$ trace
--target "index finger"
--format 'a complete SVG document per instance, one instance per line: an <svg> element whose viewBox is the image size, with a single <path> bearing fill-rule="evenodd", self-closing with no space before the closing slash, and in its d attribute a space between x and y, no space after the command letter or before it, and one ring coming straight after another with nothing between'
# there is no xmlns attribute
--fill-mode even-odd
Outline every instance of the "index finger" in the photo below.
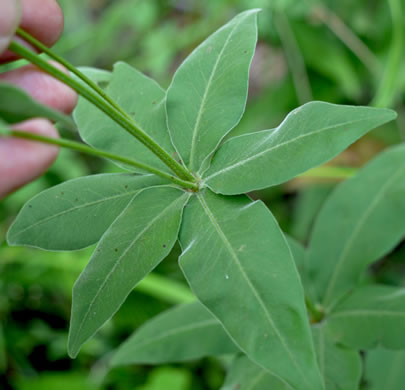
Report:
<svg viewBox="0 0 405 390"><path fill-rule="evenodd" d="M63 31L63 26L64 26L62 10L56 0L21 0L22 10L22 14L20 26L23 29L47 46L52 46L59 38ZM16 58L14 54L10 52L5 52L0 58L0 62L10 61ZM3 7L3 2L7 3L11 0L0 0L1 8ZM1 14L5 14L2 11Z"/></svg>

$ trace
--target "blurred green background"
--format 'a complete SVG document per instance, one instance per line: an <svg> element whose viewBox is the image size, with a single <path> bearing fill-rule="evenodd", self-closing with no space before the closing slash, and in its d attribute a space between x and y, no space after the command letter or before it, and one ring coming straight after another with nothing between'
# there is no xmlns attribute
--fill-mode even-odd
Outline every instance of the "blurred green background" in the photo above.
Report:
<svg viewBox="0 0 405 390"><path fill-rule="evenodd" d="M155 79L166 89L177 66L198 44L237 13L245 9L259 7L263 9L259 17L259 41L251 72L248 104L244 118L231 134L238 134L276 127L290 110L310 100L322 100L335 103L392 107L400 113L396 123L380 128L358 142L331 163L340 167L359 167L388 145L405 141L405 66L402 52L405 41L404 20L400 7L402 0L203 0L58 0L65 12L65 33L54 50L77 66L92 66L109 70L116 61L126 61ZM0 377L0 389L32 390L41 389L193 390L218 389L223 379L227 360L207 359L186 364L157 367L137 366L108 370L108 360L113 350L141 324L161 311L188 296L181 288L185 283L177 267L178 247L158 268L154 274L179 284L177 296L159 292L159 281L151 280L134 291L115 317L86 345L76 360L68 359L66 345L73 283L85 265L92 249L70 253L52 253L29 249L8 247L4 241L7 229L20 208L28 199L44 189L72 178L102 172L117 172L118 168L109 163L63 150L56 163L43 177L0 202ZM252 195L265 201L276 216L284 230L305 243L315 216L325 198L339 179L318 177L314 174ZM391 284L405 285L405 246L401 245L389 256L372 268L369 277Z"/></svg>

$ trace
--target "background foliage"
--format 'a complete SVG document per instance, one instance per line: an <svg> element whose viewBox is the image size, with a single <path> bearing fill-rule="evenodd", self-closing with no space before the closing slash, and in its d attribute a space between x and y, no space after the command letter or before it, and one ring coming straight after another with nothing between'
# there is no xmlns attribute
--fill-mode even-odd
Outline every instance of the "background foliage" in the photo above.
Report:
<svg viewBox="0 0 405 390"><path fill-rule="evenodd" d="M331 163L346 168L337 170L337 176L346 174L363 165L381 150L405 139L404 104L405 75L403 59L400 52L403 31L395 29L389 9L396 1L364 0L354 1L232 0L172 0L59 0L66 17L65 33L55 50L76 66L94 66L110 70L117 60L125 61L151 76L166 89L175 69L194 47L238 12L253 7L263 7L259 20L259 43L251 71L248 108L241 123L233 131L234 135L277 126L287 113L298 105L312 99L336 103L363 105L372 103L394 108L400 113L398 122L380 128L358 142ZM0 207L0 358L0 388L11 389L61 388L90 389L217 389L222 383L227 360L206 359L190 363L155 367L147 365L108 369L105 362L115 347L148 319L179 301L179 295L168 296L157 293L153 279L137 287L115 317L87 344L76 360L67 358L66 347L72 285L86 263L93 248L71 253L46 253L30 249L8 248L4 242L5 231L25 201L42 190L65 180L99 172L116 172L112 164L62 150L56 163L45 176L2 201ZM280 222L283 230L306 244L315 217L322 203L338 180L324 180L321 168L317 178L301 178L252 195L264 200ZM403 243L371 269L368 277L389 285L404 286L405 247ZM404 360L403 352L394 353L378 350L366 355L364 389L378 389L378 370ZM176 264L179 250L175 248L171 256L160 265L155 273L180 283L180 295L183 281Z"/></svg>

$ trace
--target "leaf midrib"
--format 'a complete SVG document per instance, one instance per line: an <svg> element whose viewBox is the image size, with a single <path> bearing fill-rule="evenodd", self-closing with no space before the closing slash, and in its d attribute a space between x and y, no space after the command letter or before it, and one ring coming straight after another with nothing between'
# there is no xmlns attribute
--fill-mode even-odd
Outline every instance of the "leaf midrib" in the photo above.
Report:
<svg viewBox="0 0 405 390"><path fill-rule="evenodd" d="M137 235L128 246L125 250L119 257L109 272L90 303L86 312L80 324L74 340L71 345L75 346L76 345L82 328L88 317L96 300L103 290L107 283L110 278L120 264L122 260L132 248L141 236L148 230L153 226L153 224L165 214L181 200L185 197L190 196L189 194L185 194L180 196L175 200L171 203L149 222L142 231L137 234ZM107 231L105 234L109 233Z"/></svg>
<svg viewBox="0 0 405 390"><path fill-rule="evenodd" d="M135 190L121 193L117 195L102 198L96 201L80 204L82 205L75 206L40 220L33 224L32 224L21 230L15 235L16 238L28 230L32 229L39 225L46 223L53 219L77 210L93 206L110 200L122 198L126 196L131 196L144 189L142 188Z"/></svg>
<svg viewBox="0 0 405 390"><path fill-rule="evenodd" d="M212 174L204 179L204 182L207 182L213 178L219 175L244 165L272 151L288 145L297 141L301 139L315 135L319 133L340 127L362 122L365 121L363 119L359 120L350 121L346 122L335 125L325 127L321 129L305 134L299 136L271 147L260 152L243 160L241 160ZM282 129L283 123L277 129L268 136L269 139L276 136L278 131ZM229 143L232 139L228 141Z"/></svg>
<svg viewBox="0 0 405 390"><path fill-rule="evenodd" d="M356 316L360 317L367 316L378 316L385 317L383 316L398 317L404 317L405 319L405 311L401 312L390 310L368 309L354 309L350 310L347 310L339 311L332 313L329 317L330 321L334 318L341 317L351 317Z"/></svg>
<svg viewBox="0 0 405 390"><path fill-rule="evenodd" d="M140 343L136 344L136 348L142 348L146 346L162 340L168 337L177 335L183 333L206 327L219 326L219 323L215 318L203 321L196 323L191 324L187 325L184 325L167 331L160 334L160 336L148 339Z"/></svg>
<svg viewBox="0 0 405 390"><path fill-rule="evenodd" d="M262 299L248 276L244 270L241 264L237 254L234 250L231 244L226 237L215 217L205 201L205 200L202 194L198 194L197 197L204 211L217 232L221 240L231 255L241 274L245 280L249 288L253 294L263 311L268 322L283 346L294 365L300 373L305 382L309 385L311 385L302 370L295 358L294 354L290 350L285 340L282 336L279 330L276 326Z"/></svg>
<svg viewBox="0 0 405 390"><path fill-rule="evenodd" d="M227 47L236 29L241 23L245 18L241 18L235 26L231 30L223 45L223 46L216 60L209 78L201 101L200 108L198 112L195 124L192 135L192 138L190 150L190 169L194 171L194 163L195 151L197 136L202 116L205 110L207 97L213 81L217 68L225 50Z"/></svg>

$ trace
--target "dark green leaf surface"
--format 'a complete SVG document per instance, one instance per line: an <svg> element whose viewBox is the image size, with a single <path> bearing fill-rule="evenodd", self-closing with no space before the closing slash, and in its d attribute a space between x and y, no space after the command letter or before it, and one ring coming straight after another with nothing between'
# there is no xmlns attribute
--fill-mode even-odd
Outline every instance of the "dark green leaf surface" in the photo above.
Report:
<svg viewBox="0 0 405 390"><path fill-rule="evenodd" d="M148 188L139 193L124 210L102 237L89 263L76 282L73 289L72 313L68 347L69 354L73 357L77 355L82 344L96 332L119 308L133 288L167 256L176 241L183 208L190 195L178 189L167 186Z"/></svg>
<svg viewBox="0 0 405 390"><path fill-rule="evenodd" d="M319 299L328 307L333 306L341 297L358 283L360 277L368 265L377 260L390 251L403 237L405 233L405 144L390 149L382 153L364 168L354 177L340 184L325 203L315 223L309 247L309 254L308 269Z"/></svg>
<svg viewBox="0 0 405 390"><path fill-rule="evenodd" d="M180 260L180 265L193 291L201 301L220 321L236 344L255 362L286 381L296 390L317 390L323 388L315 357L303 296L303 290L286 240L273 216L262 202L252 202L244 196L230 198L217 195L207 190L193 197L185 210L180 236L180 240L183 250Z"/></svg>
<svg viewBox="0 0 405 390"><path fill-rule="evenodd" d="M357 349L368 349L380 345L389 349L405 349L405 288L379 285L361 287L356 289L336 306L328 317L327 324L328 330L338 342Z"/></svg>
<svg viewBox="0 0 405 390"><path fill-rule="evenodd" d="M392 110L363 107L342 106L321 102L310 102L291 112L276 130L268 130L235 137L224 143L214 156L211 166L204 176L206 184L215 192L228 195L239 194L276 185L287 181L311 168L330 160L367 132L385 123L395 119L396 115Z"/></svg>
<svg viewBox="0 0 405 390"><path fill-rule="evenodd" d="M267 371L252 362L245 356L240 356L235 359L227 374L227 376L224 384L221 388L221 390L289 390L293 389L289 385L272 375Z"/></svg>
<svg viewBox="0 0 405 390"><path fill-rule="evenodd" d="M237 348L230 339L217 319L213 317L201 303L196 302L182 305L170 309L149 321L136 331L133 336L120 346L112 361L112 365L141 364L156 364L172 362L178 362L201 358L207 356L214 356L239 352Z"/></svg>
<svg viewBox="0 0 405 390"><path fill-rule="evenodd" d="M321 374L324 379L326 390L358 390L362 374L362 365L360 355L358 351L347 349L337 345L329 339L323 326L313 326L312 332Z"/></svg>
<svg viewBox="0 0 405 390"><path fill-rule="evenodd" d="M203 42L184 62L175 73L172 83L167 92L167 103L168 125L173 142L184 163L193 171L198 171L207 157L215 150L221 140L239 121L244 111L247 97L249 70L257 39L257 10L249 10L238 15Z"/></svg>
<svg viewBox="0 0 405 390"><path fill-rule="evenodd" d="M368 390L403 390L405 381L405 351L390 351L379 348L372 351L367 352L365 364L365 380L367 385L364 389Z"/></svg>
<svg viewBox="0 0 405 390"><path fill-rule="evenodd" d="M153 80L147 77L125 63L115 63L112 78L105 91L133 118L137 126L150 136L168 152L174 155L174 150L171 143L166 123L165 100L166 95L164 90ZM79 103L74 113L74 117L77 123L81 135L85 142L97 148L130 158L134 158L148 165L167 171L168 169L151 151L102 112L84 99L80 99Z"/></svg>
<svg viewBox="0 0 405 390"><path fill-rule="evenodd" d="M0 96L2 97L0 100L0 118L9 123L12 124L27 120L32 118L36 118L40 117L50 119L51 121L63 123L66 127L70 128L74 127L73 121L69 116L65 115L60 112L49 107L41 104L35 100L23 90L13 85L1 82L0 85Z"/></svg>
<svg viewBox="0 0 405 390"><path fill-rule="evenodd" d="M33 198L25 204L9 230L7 239L10 245L21 245L35 247L50 250L77 250L96 243L107 229L135 195L142 189L163 183L161 179L151 175L145 176L137 176L129 174L101 174L76 179L68 181L44 191Z"/></svg>

